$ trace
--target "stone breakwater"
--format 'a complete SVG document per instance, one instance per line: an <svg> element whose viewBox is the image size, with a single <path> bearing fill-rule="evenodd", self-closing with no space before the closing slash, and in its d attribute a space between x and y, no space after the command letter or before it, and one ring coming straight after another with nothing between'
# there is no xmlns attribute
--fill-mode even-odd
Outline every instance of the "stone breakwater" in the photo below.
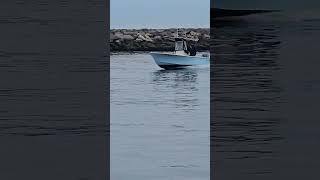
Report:
<svg viewBox="0 0 320 180"><path fill-rule="evenodd" d="M177 29L112 29L110 33L110 47L112 52L127 51L174 51L174 38L176 34ZM198 39L197 46L197 51L208 51L210 47L210 29L200 28L202 29L179 29L180 34L185 34L189 38Z"/></svg>

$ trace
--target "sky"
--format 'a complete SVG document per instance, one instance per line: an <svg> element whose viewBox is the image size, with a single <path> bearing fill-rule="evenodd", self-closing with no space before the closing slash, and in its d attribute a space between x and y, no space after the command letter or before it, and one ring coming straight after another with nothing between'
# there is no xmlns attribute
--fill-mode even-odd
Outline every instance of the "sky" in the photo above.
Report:
<svg viewBox="0 0 320 180"><path fill-rule="evenodd" d="M110 23L111 29L128 28L134 28L138 29L143 28L186 28L190 27L197 28L203 27L208 28L210 27L210 0L110 0L110 13L111 19Z"/></svg>
<svg viewBox="0 0 320 180"><path fill-rule="evenodd" d="M320 8L320 0L242 0L110 0L111 10L110 8L111 21L110 23L111 29L128 28L133 28L137 29L146 28L186 28L191 27L196 28L201 27L210 28L210 6L214 7L232 9L267 9L288 10L293 9L302 10L315 9L317 12Z"/></svg>

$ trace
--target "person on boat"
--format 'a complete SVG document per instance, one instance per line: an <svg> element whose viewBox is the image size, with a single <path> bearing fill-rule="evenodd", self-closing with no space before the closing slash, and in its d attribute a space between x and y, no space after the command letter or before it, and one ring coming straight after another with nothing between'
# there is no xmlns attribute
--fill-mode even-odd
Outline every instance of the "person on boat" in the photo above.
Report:
<svg viewBox="0 0 320 180"><path fill-rule="evenodd" d="M196 56L197 52L196 48L194 44L191 44L189 48L191 49L189 49L190 55L191 56Z"/></svg>
<svg viewBox="0 0 320 180"><path fill-rule="evenodd" d="M196 56L197 52L196 47L193 43L189 42L191 43L188 43L187 50L189 55L192 56Z"/></svg>

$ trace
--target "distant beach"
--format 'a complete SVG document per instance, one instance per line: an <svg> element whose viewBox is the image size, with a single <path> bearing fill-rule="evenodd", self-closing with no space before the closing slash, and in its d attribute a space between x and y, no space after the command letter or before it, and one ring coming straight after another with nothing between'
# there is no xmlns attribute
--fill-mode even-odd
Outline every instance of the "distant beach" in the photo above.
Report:
<svg viewBox="0 0 320 180"><path fill-rule="evenodd" d="M174 48L174 38L176 34L177 29L173 28L171 29L111 29L110 36L110 48L111 52L132 51L172 51ZM210 46L210 28L189 28L187 29L178 29L189 38L198 39L197 48L198 51L208 51Z"/></svg>

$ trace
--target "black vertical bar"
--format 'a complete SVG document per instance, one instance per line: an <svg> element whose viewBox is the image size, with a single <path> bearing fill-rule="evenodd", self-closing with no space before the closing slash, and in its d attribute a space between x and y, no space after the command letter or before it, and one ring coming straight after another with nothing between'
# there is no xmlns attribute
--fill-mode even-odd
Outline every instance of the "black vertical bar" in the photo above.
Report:
<svg viewBox="0 0 320 180"><path fill-rule="evenodd" d="M109 23L108 2L103 0L86 0L52 1L48 0L34 1L0 1L0 138L0 179L67 180L101 180L109 179L109 140L108 136L109 106L108 102L109 84L108 27Z"/></svg>
<svg viewBox="0 0 320 180"><path fill-rule="evenodd" d="M211 50L212 57L211 72L211 171L213 180L224 180L243 179L248 180L291 179L319 179L320 157L318 152L320 151L319 110L320 99L319 92L320 83L318 46L320 37L320 17L319 12L320 4L314 1L281 1L274 1L266 3L262 1L226 1L218 1L219 7L211 8L211 31L212 35Z"/></svg>

